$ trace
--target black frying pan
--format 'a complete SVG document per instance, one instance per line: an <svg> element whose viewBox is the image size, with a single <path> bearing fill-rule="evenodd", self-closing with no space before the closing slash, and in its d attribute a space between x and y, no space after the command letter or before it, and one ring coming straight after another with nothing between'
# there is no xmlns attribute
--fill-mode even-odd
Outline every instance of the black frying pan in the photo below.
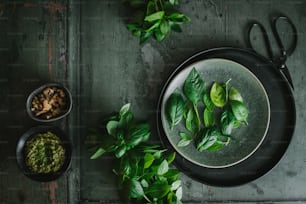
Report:
<svg viewBox="0 0 306 204"><path fill-rule="evenodd" d="M159 135L163 145L171 151L175 151L167 139L161 123L161 116L160 112L163 95L170 81L183 69L192 63L206 59L215 58L221 58L234 61L243 65L256 75L263 85L269 97L271 113L270 124L267 134L262 144L254 154L242 162L230 167L217 169L213 168L208 168L196 165L183 158L180 154L177 154L174 164L188 176L203 183L216 186L234 186L246 183L258 178L266 173L276 165L284 154L291 140L295 126L296 114L294 98L291 89L286 81L272 62L265 58L249 50L234 48L216 48L197 53L179 65L172 75L170 76L162 90L158 103L157 124Z"/></svg>

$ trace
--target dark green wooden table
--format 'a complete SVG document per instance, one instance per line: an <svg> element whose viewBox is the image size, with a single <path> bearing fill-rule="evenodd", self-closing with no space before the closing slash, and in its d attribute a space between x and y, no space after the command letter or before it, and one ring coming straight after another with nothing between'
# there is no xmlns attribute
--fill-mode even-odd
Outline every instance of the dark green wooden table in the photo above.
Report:
<svg viewBox="0 0 306 204"><path fill-rule="evenodd" d="M246 26L251 19L261 21L267 28L270 35L269 17L276 13L288 14L298 29L298 45L296 51L288 60L287 64L290 70L295 88L294 96L296 100L297 116L296 128L291 144L279 164L268 174L248 184L239 187L223 188L208 186L197 182L182 173L184 195L183 196L184 203L204 203L208 202L219 203L256 203L262 201L268 203L306 203L306 136L306 113L304 83L306 58L305 54L306 36L306 1L298 0L181 0L179 9L193 20L183 27L183 34L172 33L170 38L161 43L150 41L144 45L139 45L138 40L134 38L126 28L126 18L129 14L125 6L118 0L93 0L87 1L68 0L52 1L1 1L0 6L0 92L1 99L0 106L0 204L13 203L119 203L118 194L114 175L111 172L111 157L106 157L93 161L88 159L90 155L83 144L87 128L97 126L99 119L120 108L123 104L130 102L137 116L150 122L154 128L157 100L161 89L166 79L179 63L196 52L210 48L224 46L246 48L245 38ZM70 170L58 180L50 183L40 183L29 180L18 170L15 160L15 151L16 143L21 134L31 127L40 124L30 120L25 111L25 101L28 94L33 88L47 81L56 81L67 85L72 92L74 100L73 110L69 117L54 124L60 126L68 132L73 144L73 158ZM154 140L158 143L157 132L153 130Z"/></svg>

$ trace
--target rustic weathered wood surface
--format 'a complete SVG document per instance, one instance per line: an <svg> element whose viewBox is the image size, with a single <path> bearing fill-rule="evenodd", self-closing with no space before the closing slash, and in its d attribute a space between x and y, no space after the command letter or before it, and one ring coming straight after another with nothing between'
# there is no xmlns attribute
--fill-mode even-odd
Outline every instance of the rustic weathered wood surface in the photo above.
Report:
<svg viewBox="0 0 306 204"><path fill-rule="evenodd" d="M306 59L305 55L306 35L306 1L299 0L181 0L179 9L193 20L183 27L183 34L172 33L170 38L161 43L152 40L141 46L126 28L126 19L130 14L120 0L66 0L60 1L4 1L0 6L0 93L1 97L0 110L0 203L120 203L117 191L115 178L111 171L111 158L107 157L93 161L88 159L90 155L83 144L87 128L97 126L99 119L118 109L126 102L131 102L136 115L149 121L154 128L157 100L161 89L166 79L179 63L196 52L210 48L224 46L245 48L246 25L252 20L258 20L266 26L270 35L269 18L276 13L282 13L290 17L298 29L298 45L296 51L288 60L287 64L293 79L297 111L296 129L292 142L280 163L267 175L243 186L228 188L221 188L209 186L199 183L182 174L184 195L183 196L184 203L226 202L231 203L256 203L261 201L271 203L306 203L306 149L306 130L305 126L306 116L304 83ZM73 111L68 118L55 124L65 128L73 143L73 158L70 170L57 181L49 183L40 183L32 181L21 174L15 162L15 151L16 143L20 135L29 128L39 124L30 120L25 111L25 101L28 93L36 86L47 81L56 81L64 83L71 89L74 99Z"/></svg>

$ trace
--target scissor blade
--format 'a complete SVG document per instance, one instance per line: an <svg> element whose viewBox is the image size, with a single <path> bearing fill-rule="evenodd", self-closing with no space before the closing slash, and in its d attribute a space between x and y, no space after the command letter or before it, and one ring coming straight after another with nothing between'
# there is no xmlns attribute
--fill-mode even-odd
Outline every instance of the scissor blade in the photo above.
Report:
<svg viewBox="0 0 306 204"><path fill-rule="evenodd" d="M284 66L284 68L280 68L280 69L283 74L285 78L288 82L289 84L292 88L294 91L294 88L291 76L287 67L288 66Z"/></svg>

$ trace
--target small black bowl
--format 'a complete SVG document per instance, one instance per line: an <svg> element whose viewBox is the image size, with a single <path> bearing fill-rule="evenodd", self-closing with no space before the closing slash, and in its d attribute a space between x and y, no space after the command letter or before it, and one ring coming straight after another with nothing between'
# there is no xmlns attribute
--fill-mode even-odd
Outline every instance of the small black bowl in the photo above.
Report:
<svg viewBox="0 0 306 204"><path fill-rule="evenodd" d="M23 174L32 179L36 181L45 182L47 182L52 181L57 179L66 172L69 167L71 162L71 158L72 150L71 144L68 138L62 130L56 127L46 126L38 126L30 129L21 136L18 142L16 150L17 162L18 165ZM58 136L62 143L61 144L65 150L65 157L64 162L62 166L57 172L47 173L35 173L31 172L31 171L26 164L25 160L26 156L25 147L27 141L34 136L39 133L47 133L45 132L50 132Z"/></svg>
<svg viewBox="0 0 306 204"><path fill-rule="evenodd" d="M43 85L34 90L28 97L26 103L26 109L29 116L34 120L41 122L52 122L63 118L69 114L72 108L72 96L70 92L66 87L61 84L57 83L47 83ZM32 109L32 102L35 96L37 96L43 92L47 87L53 88L53 87L64 90L65 96L66 105L60 109L61 111L61 113L55 117L53 117L49 119L44 118L41 116L36 116L34 112L30 109Z"/></svg>

